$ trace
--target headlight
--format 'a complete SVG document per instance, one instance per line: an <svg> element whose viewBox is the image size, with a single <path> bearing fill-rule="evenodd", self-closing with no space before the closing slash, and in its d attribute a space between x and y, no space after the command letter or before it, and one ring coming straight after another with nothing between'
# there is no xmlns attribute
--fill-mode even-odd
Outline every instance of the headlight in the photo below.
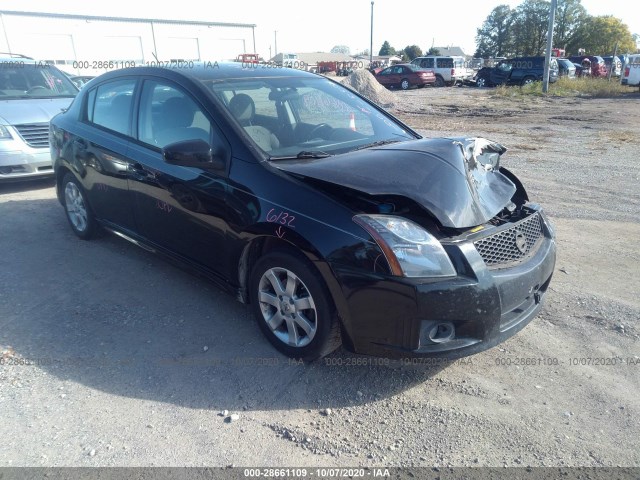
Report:
<svg viewBox="0 0 640 480"><path fill-rule="evenodd" d="M3 140L12 139L12 137L9 131L6 127L6 126L0 124L0 140Z"/></svg>
<svg viewBox="0 0 640 480"><path fill-rule="evenodd" d="M440 277L455 276L456 272L450 260L439 241L423 228L412 221L400 217L385 215L357 215L352 219L370 233L383 251L394 275L410 277Z"/></svg>

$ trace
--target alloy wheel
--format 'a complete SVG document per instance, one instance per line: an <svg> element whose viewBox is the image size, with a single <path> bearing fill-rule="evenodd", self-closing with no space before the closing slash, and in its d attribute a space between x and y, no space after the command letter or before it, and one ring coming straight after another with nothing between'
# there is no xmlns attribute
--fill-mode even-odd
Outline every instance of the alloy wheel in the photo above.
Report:
<svg viewBox="0 0 640 480"><path fill-rule="evenodd" d="M67 214L74 228L80 232L83 232L87 229L88 219L87 209L81 192L76 184L72 182L68 182L65 187L65 203Z"/></svg>
<svg viewBox="0 0 640 480"><path fill-rule="evenodd" d="M282 342L292 347L303 347L309 344L316 334L318 326L315 303L307 287L296 274L284 268L275 268L268 269L261 277L258 287L258 298L263 319L274 335Z"/></svg>

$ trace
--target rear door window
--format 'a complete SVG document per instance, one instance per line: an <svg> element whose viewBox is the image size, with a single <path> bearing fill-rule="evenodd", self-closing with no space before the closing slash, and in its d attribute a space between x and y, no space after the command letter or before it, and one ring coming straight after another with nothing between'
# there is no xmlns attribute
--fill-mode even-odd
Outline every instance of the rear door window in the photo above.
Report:
<svg viewBox="0 0 640 480"><path fill-rule="evenodd" d="M454 63L452 58L440 58L437 60L438 64L438 68L445 68L449 69L454 68Z"/></svg>
<svg viewBox="0 0 640 480"><path fill-rule="evenodd" d="M427 59L422 59L420 65L423 68L434 68L434 58L425 58Z"/></svg>
<svg viewBox="0 0 640 480"><path fill-rule="evenodd" d="M135 79L127 79L108 82L96 87L88 96L87 109L85 117L88 121L94 124L125 135L130 135L131 121L131 114L133 95L136 83Z"/></svg>

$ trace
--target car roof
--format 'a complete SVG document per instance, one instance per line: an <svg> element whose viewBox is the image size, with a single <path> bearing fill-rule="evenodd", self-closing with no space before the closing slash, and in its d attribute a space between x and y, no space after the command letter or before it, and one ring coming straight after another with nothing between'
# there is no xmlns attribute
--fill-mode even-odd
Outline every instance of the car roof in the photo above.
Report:
<svg viewBox="0 0 640 480"><path fill-rule="evenodd" d="M180 61L176 62L159 62L163 66L134 67L111 71L107 75L119 73L125 75L137 74L135 75L156 74L163 72L170 72L201 81L206 80L220 80L252 78L295 77L318 77L319 75L294 68L280 67L269 64L250 64L238 62L206 62Z"/></svg>
<svg viewBox="0 0 640 480"><path fill-rule="evenodd" d="M465 58L461 56L451 55L424 55L422 56L417 57L413 60L420 58Z"/></svg>

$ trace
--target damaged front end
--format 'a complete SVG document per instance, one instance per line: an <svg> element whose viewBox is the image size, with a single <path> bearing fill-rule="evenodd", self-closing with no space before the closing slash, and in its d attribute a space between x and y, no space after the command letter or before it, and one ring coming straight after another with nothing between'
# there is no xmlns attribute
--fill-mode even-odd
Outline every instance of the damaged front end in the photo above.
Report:
<svg viewBox="0 0 640 480"><path fill-rule="evenodd" d="M463 229L478 226L488 221L515 200L526 200L526 193L515 177L499 167L499 156L507 150L498 144L482 139L450 139L442 138L396 143L315 160L311 162L301 160L277 163L279 169L301 176L304 180L315 182L320 189L327 189L320 182L338 187L341 191L346 188L369 197L374 201L381 198L393 198L392 209L400 198L400 203L414 203L434 219L442 228Z"/></svg>
<svg viewBox="0 0 640 480"><path fill-rule="evenodd" d="M355 275L349 263L333 257L328 260L345 293L348 306L345 329L356 352L395 357L430 356L453 358L473 354L491 347L513 335L536 316L549 283L555 263L554 231L540 207L529 202L526 191L519 180L500 164L500 157L507 148L484 139L451 138L404 142L307 162L293 162L277 165L348 207L354 214L353 220L367 232L389 264L388 271L374 271L366 282L361 274Z"/></svg>

